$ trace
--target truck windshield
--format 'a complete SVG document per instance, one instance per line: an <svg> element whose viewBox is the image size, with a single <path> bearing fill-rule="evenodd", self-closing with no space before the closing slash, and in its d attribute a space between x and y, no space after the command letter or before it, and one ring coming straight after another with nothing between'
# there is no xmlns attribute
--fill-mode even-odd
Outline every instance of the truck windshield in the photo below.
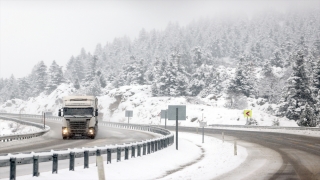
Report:
<svg viewBox="0 0 320 180"><path fill-rule="evenodd" d="M88 116L92 116L93 114L93 108L64 108L63 111L64 115L71 115L71 116L75 115L79 115L84 116L84 115Z"/></svg>

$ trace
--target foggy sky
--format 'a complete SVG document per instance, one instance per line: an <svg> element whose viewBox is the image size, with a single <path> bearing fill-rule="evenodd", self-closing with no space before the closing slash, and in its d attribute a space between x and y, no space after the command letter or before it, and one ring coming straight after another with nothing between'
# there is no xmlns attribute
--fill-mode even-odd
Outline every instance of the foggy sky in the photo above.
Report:
<svg viewBox="0 0 320 180"><path fill-rule="evenodd" d="M290 0L284 1L230 1L204 0L200 1L182 0L130 0L125 1L97 0L92 1L86 0L79 1L49 0L42 1L38 0L13 1L5 0L0 0L0 78L8 78L12 74L17 78L23 77L29 74L33 66L42 59L49 68L54 59L61 66L65 66L72 55L78 55L82 47L87 51L93 53L97 44L101 43L103 47L107 42L112 42L114 38L119 37L128 36L132 40L137 37L139 31L143 28L148 31L154 29L163 31L169 22L178 22L180 26L186 25L192 21L205 17L211 17L238 12L244 12L249 16L266 8L284 12L288 9L292 8L313 7L320 7L320 0L306 1L294 1Z"/></svg>

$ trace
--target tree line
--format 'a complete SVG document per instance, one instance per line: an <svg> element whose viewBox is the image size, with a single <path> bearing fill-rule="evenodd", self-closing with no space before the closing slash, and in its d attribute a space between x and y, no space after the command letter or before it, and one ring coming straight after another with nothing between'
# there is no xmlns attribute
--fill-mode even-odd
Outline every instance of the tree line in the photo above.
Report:
<svg viewBox="0 0 320 180"><path fill-rule="evenodd" d="M228 95L229 103L227 107L236 109L240 101L248 97L257 98L262 98L268 103L278 104L279 108L272 111L277 115L300 121L300 125L313 126L317 123L319 114L320 65L319 61L320 55L320 12L316 10L303 11L293 10L285 13L273 12L271 11L257 14L250 19L240 13L235 17L205 18L194 21L184 27L180 27L178 23L169 23L164 31L152 30L148 32L142 28L137 38L132 41L127 37L115 38L113 42L104 45L98 44L93 54L82 48L79 55L71 56L64 69L54 61L48 68L42 61L35 65L31 73L25 77L17 79L12 75L9 79L0 79L0 102L15 98L26 99L30 97L38 96L40 92L50 93L62 83L72 84L80 92L88 94L99 95L102 89L111 89L126 85L151 85L153 96L194 96L205 97L211 94L218 96L224 93Z"/></svg>

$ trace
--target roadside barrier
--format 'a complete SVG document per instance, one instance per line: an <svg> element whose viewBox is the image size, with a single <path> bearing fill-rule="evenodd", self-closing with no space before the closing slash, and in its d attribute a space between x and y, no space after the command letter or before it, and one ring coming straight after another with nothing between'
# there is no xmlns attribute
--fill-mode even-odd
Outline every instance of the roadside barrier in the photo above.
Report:
<svg viewBox="0 0 320 180"><path fill-rule="evenodd" d="M7 142L11 141L16 140L30 139L31 138L40 136L44 134L49 131L50 131L50 127L49 126L45 126L45 128L43 128L44 126L43 124L26 121L18 119L11 117L5 117L4 114L1 113L0 115L0 119L9 120L9 121L13 121L20 124L25 125L37 127L41 129L40 131L36 132L29 133L19 134L10 135L0 136L0 142Z"/></svg>
<svg viewBox="0 0 320 180"><path fill-rule="evenodd" d="M58 173L58 164L59 160L64 160L69 159L69 170L74 171L75 162L75 158L84 158L84 168L89 168L89 156L95 156L97 157L106 154L107 156L107 164L111 163L112 157L111 159L112 153L116 153L116 158L117 162L121 161L121 155L124 151L124 160L129 160L129 151L131 151L131 158L139 157L140 156L150 154L163 149L173 144L174 142L174 135L168 130L159 127L146 125L136 124L127 124L107 122L101 122L99 124L105 126L117 128L124 128L132 130L138 130L151 132L156 133L163 135L162 137L158 137L153 139L136 142L120 145L107 145L104 147L91 147L85 149L80 152L75 152L71 150L67 152L60 153L56 151L47 156L48 152L37 152L33 154L29 153L29 157L24 157L12 155L7 155L8 159L0 160L0 167L6 167L10 166L9 180L16 180L16 166L26 164L33 164L32 175L35 176L40 176L39 167L39 163L44 162L48 162L52 161L52 173ZM21 115L24 117L32 117L36 118L42 115ZM11 114L7 114L1 113L1 115L13 115ZM142 148L142 154L140 153Z"/></svg>

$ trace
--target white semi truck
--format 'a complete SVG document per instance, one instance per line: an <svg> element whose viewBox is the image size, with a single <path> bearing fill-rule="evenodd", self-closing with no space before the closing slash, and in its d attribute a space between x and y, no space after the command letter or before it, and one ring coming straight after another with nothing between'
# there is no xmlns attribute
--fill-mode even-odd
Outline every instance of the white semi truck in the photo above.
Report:
<svg viewBox="0 0 320 180"><path fill-rule="evenodd" d="M63 98L63 107L59 110L58 115L63 117L62 124L62 135L63 139L65 139L79 136L80 137L88 137L94 139L97 133L98 129L98 99L93 96L67 96Z"/></svg>

